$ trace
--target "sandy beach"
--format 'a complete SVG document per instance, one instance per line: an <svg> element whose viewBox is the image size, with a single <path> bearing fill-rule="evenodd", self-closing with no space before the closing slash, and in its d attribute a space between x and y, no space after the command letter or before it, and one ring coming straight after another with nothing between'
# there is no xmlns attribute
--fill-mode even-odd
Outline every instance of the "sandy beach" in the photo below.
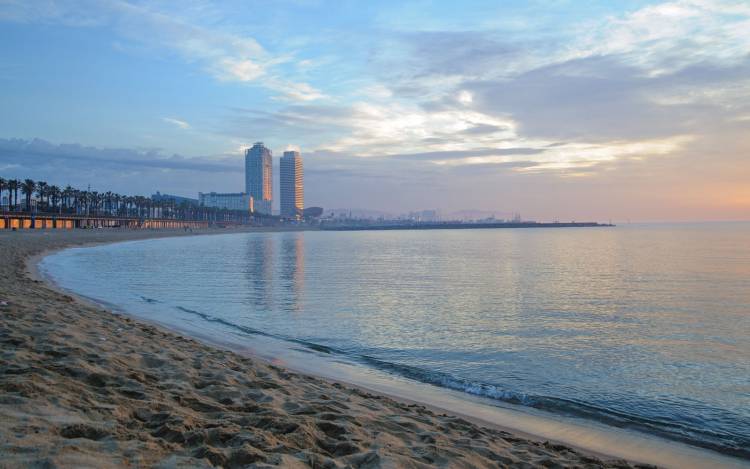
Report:
<svg viewBox="0 0 750 469"><path fill-rule="evenodd" d="M189 234L182 232L80 230L64 232L0 232L0 340L3 349L0 364L0 467L354 467L393 467L416 468L439 467L633 467L625 461L603 459L554 443L538 441L408 403L278 368L259 360L211 347L168 330L99 308L56 290L28 272L27 261L50 251L70 246Z"/></svg>

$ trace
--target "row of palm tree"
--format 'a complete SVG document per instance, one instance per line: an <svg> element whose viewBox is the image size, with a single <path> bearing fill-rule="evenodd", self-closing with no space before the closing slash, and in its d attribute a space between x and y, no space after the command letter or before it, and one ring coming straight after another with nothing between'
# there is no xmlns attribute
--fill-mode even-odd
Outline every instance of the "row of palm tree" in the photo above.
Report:
<svg viewBox="0 0 750 469"><path fill-rule="evenodd" d="M22 212L44 214L59 214L113 217L126 217L150 219L157 218L166 219L228 221L249 223L252 217L246 212L198 206L187 202L178 203L173 199L154 199L142 196L128 196L110 192L101 192L76 189L70 186L63 188L41 181L12 179L8 180L0 177L0 208L12 212ZM3 192L7 192L7 204L2 204ZM19 200L19 191L23 198L23 205Z"/></svg>

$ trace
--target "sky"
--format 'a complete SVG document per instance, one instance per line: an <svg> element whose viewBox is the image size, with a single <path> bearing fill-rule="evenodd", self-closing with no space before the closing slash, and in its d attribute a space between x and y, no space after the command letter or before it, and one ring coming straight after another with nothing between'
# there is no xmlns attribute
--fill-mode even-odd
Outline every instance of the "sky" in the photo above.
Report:
<svg viewBox="0 0 750 469"><path fill-rule="evenodd" d="M446 215L463 210L487 211L505 218L518 211L525 219L623 221L750 220L750 2L746 0L606 1L570 0L526 1L328 1L306 0L250 1L0 0L0 175L129 194L167 193L195 197L199 191L238 192L243 190L243 153L253 142L262 141L279 157L288 147L301 150L305 164L306 206L370 209L394 214L436 208Z"/></svg>

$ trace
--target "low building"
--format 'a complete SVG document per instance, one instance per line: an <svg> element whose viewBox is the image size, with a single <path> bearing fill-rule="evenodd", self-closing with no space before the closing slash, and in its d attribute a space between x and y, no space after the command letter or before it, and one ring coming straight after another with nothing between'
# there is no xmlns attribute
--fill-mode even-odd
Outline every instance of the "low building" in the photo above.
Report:
<svg viewBox="0 0 750 469"><path fill-rule="evenodd" d="M440 221L440 216L437 210L421 210L423 211L410 212L407 218L413 221L420 222L435 222Z"/></svg>
<svg viewBox="0 0 750 469"><path fill-rule="evenodd" d="M253 209L258 210L257 201L254 208L252 205L252 199L247 193L221 193L211 192L209 193L199 193L199 204L200 206L217 208L231 210L253 211Z"/></svg>
<svg viewBox="0 0 750 469"><path fill-rule="evenodd" d="M183 203L186 203L190 205L199 205L199 200L186 197L179 196L168 194L163 194L158 191L150 197L154 202L172 202L176 205L179 205Z"/></svg>
<svg viewBox="0 0 750 469"><path fill-rule="evenodd" d="M255 200L250 196L250 202L253 208L251 211L262 214L267 215L272 215L272 200Z"/></svg>
<svg viewBox="0 0 750 469"><path fill-rule="evenodd" d="M308 218L320 218L323 214L324 211L322 207L307 207L309 208L304 208L302 213L303 217Z"/></svg>

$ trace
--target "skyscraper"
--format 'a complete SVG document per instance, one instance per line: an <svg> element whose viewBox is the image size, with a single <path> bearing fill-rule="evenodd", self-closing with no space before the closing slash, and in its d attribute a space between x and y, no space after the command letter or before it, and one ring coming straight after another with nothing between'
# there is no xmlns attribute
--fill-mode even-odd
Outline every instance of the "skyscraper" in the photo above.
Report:
<svg viewBox="0 0 750 469"><path fill-rule="evenodd" d="M245 160L245 171L246 193L253 198L253 204L255 211L267 214L271 214L272 200L272 154L271 150L265 147L262 142L256 142L251 148L246 151Z"/></svg>
<svg viewBox="0 0 750 469"><path fill-rule="evenodd" d="M283 156L280 161L280 191L281 195L280 204L280 216L293 218L301 215L304 208L303 162L300 153L296 151L285 151Z"/></svg>

